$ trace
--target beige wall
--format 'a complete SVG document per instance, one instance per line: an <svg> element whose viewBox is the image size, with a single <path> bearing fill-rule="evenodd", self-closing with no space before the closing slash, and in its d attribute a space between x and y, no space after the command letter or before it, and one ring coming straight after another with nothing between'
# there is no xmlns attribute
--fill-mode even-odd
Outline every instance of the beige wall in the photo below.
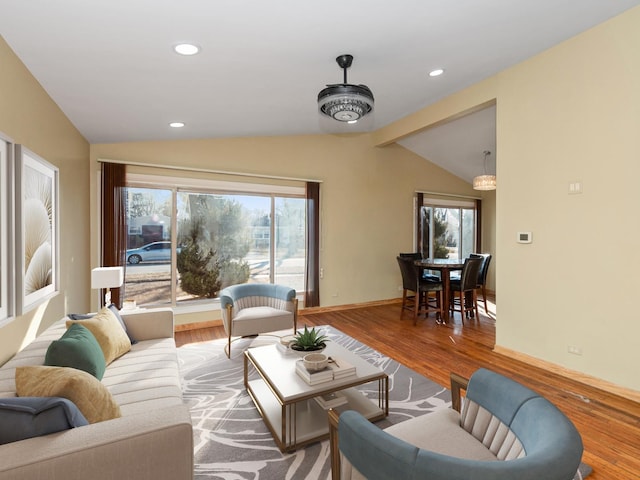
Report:
<svg viewBox="0 0 640 480"><path fill-rule="evenodd" d="M386 144L406 134L493 99L497 99L496 288L498 298L497 345L628 388L640 391L640 377L635 370L640 361L640 312L636 305L640 284L634 272L640 265L640 251L638 247L640 191L635 184L640 174L640 87L640 6L541 54L375 133L375 143ZM516 244L516 231L533 232L533 244ZM582 181L584 194L568 195L568 183ZM568 345L582 348L582 355L568 354Z"/></svg>
<svg viewBox="0 0 640 480"><path fill-rule="evenodd" d="M498 247L501 257L498 281L501 303L497 343L640 391L640 377L635 369L640 361L640 313L635 305L640 283L634 273L640 262L638 245L640 192L635 184L640 172L640 7L629 12L502 74L498 106L498 147L502 161L499 168L505 188L498 192ZM532 230L533 244L517 245L513 240L516 230ZM568 195L568 182L583 182L584 194ZM583 356L567 354L568 345L580 346Z"/></svg>
<svg viewBox="0 0 640 480"><path fill-rule="evenodd" d="M151 164L173 165L321 180L321 242L320 263L325 275L320 282L321 306L357 303L399 297L400 274L395 257L398 252L411 250L413 246L413 199L415 190L433 190L467 195L474 194L470 185L401 147L394 144L384 148L372 147L370 134L352 136L310 136L243 138L91 145L92 171L97 172L99 159L113 159ZM219 318L217 311L198 316L178 316L178 324ZM92 246L97 244L97 214L92 224ZM92 253L92 259L98 259L96 249ZM97 189L94 181L91 189Z"/></svg>
<svg viewBox="0 0 640 480"><path fill-rule="evenodd" d="M89 293L86 288L89 278L89 250L88 199L89 145L12 52L0 36L0 131L15 143L22 144L59 168L60 184L60 294L0 329L0 365L9 358L41 330L64 315L65 311L86 311L89 304Z"/></svg>

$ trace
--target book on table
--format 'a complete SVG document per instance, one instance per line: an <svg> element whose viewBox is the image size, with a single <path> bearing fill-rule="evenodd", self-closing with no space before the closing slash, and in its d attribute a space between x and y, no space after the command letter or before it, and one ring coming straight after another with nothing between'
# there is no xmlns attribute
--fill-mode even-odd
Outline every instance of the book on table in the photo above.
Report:
<svg viewBox="0 0 640 480"><path fill-rule="evenodd" d="M331 408L335 408L345 404L349 401L347 398L342 392L338 391L339 392L334 392L328 393L314 397L316 401L323 409L327 410Z"/></svg>
<svg viewBox="0 0 640 480"><path fill-rule="evenodd" d="M308 384L313 385L333 380L333 371L328 366L323 369L315 371L311 371L306 368L302 360L298 360L296 363L296 373L308 383Z"/></svg>
<svg viewBox="0 0 640 480"><path fill-rule="evenodd" d="M332 370L334 379L338 379L353 375L356 373L356 367L348 362L341 358L331 357L329 362L328 367Z"/></svg>

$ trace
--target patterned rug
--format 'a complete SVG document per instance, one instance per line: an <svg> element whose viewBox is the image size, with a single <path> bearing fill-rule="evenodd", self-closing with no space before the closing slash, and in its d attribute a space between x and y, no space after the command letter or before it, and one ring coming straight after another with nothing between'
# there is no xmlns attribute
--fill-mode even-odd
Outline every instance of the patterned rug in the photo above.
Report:
<svg viewBox="0 0 640 480"><path fill-rule="evenodd" d="M195 479L233 480L330 479L329 445L327 440L312 444L288 454L281 453L244 388L242 351L263 342L273 343L273 336L256 339L239 339L232 344L232 356L229 360L224 352L225 340L187 345L178 349L185 401L191 406L194 433ZM450 406L450 394L448 390L352 338L329 326L319 327L331 340L354 352L385 371L389 377L389 417L376 423L382 428ZM377 400L377 384L373 383L370 391L367 385L358 387L365 395ZM581 471L574 480L584 479L591 469L585 465L581 465Z"/></svg>

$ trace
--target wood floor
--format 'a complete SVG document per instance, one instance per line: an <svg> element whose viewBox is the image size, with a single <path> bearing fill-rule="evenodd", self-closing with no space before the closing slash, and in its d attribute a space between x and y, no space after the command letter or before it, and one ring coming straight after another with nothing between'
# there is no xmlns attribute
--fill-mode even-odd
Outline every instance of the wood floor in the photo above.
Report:
<svg viewBox="0 0 640 480"><path fill-rule="evenodd" d="M437 325L432 316L428 319L421 318L415 327L409 313L400 321L400 306L396 303L345 309L321 309L316 312L307 311L299 316L299 326L331 325L442 385L449 387L449 373L453 371L467 377L480 367L486 367L510 377L545 396L569 416L581 433L585 447L583 460L595 469L589 478L595 480L640 480L640 404L512 359L492 351L495 340L495 321L480 308L481 317L479 321L466 321L462 326L459 313L449 325ZM223 327L176 332L176 341L179 346L224 337ZM493 310L493 305L489 304L489 315Z"/></svg>

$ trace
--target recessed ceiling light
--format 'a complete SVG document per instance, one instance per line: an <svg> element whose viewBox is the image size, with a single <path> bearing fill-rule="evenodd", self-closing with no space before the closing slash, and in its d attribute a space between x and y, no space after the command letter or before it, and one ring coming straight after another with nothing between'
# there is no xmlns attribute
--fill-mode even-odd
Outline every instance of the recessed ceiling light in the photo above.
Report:
<svg viewBox="0 0 640 480"><path fill-rule="evenodd" d="M439 69L435 69L430 72L429 71L429 76L434 77L436 77L442 75L444 72L444 70L440 68Z"/></svg>
<svg viewBox="0 0 640 480"><path fill-rule="evenodd" d="M181 128L185 126L185 123L181 122L171 122L169 125L170 127L175 128Z"/></svg>
<svg viewBox="0 0 640 480"><path fill-rule="evenodd" d="M179 44L175 46L174 45L174 50L179 54L188 56L193 55L199 53L200 49L197 45L184 43L183 44Z"/></svg>

